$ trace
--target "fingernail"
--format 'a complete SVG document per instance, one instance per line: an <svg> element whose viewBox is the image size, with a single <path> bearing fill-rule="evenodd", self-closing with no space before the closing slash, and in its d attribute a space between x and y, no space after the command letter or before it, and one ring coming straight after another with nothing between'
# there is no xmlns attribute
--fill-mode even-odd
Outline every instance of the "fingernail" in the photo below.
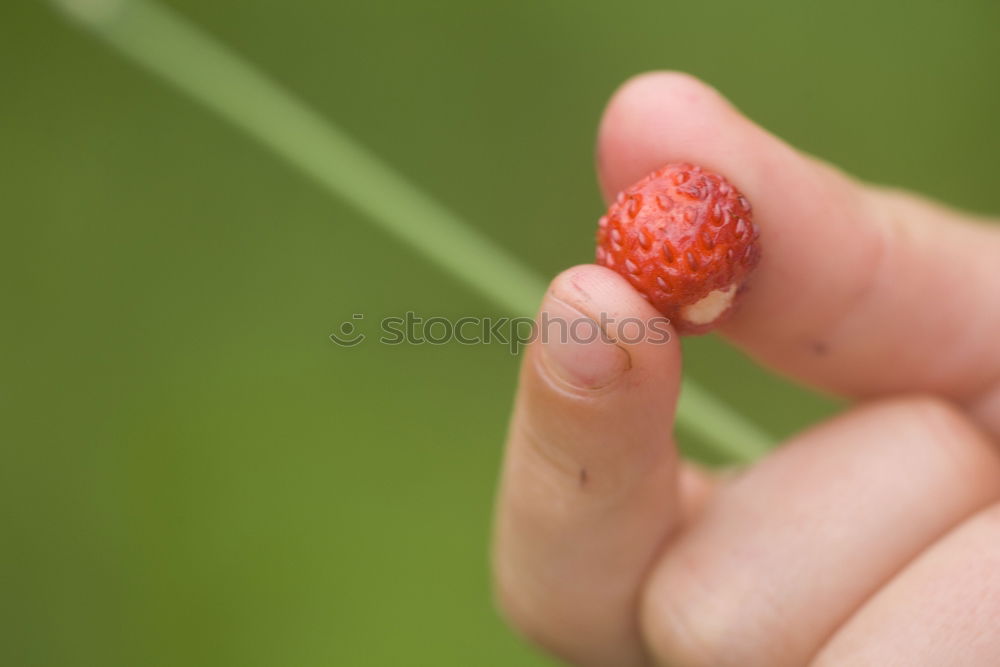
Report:
<svg viewBox="0 0 1000 667"><path fill-rule="evenodd" d="M565 302L549 294L546 299L538 321L543 363L548 371L559 380L575 388L588 389L598 389L611 384L632 365L627 351L612 341L596 320Z"/></svg>

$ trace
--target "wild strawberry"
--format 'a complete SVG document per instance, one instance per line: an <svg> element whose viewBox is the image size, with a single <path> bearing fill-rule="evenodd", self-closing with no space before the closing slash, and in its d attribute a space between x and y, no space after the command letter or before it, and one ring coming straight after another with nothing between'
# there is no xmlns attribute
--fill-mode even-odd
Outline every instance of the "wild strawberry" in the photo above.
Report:
<svg viewBox="0 0 1000 667"><path fill-rule="evenodd" d="M735 297L760 258L759 231L752 219L750 204L740 192L721 176L698 166L683 163L666 165L620 193L598 224L596 262L620 273L671 322L680 334L706 333L730 311Z"/></svg>

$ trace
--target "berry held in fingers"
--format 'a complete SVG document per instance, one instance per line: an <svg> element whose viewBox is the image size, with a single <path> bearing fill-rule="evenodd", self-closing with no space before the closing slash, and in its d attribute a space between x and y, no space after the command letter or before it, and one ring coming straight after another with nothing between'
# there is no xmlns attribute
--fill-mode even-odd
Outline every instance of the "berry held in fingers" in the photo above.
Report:
<svg viewBox="0 0 1000 667"><path fill-rule="evenodd" d="M750 204L744 196L722 176L695 165L681 163L664 166L620 193L599 222L596 256L597 263L617 271L663 314L681 334L705 333L728 314L746 279L760 258L759 231L753 220Z"/></svg>

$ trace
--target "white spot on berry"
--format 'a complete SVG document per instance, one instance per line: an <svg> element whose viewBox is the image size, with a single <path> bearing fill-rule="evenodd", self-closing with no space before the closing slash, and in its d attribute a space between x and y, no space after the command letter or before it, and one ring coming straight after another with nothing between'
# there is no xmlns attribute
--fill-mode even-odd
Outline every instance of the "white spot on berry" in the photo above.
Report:
<svg viewBox="0 0 1000 667"><path fill-rule="evenodd" d="M722 289L714 290L697 302L680 309L680 316L687 322L696 326L706 325L712 323L727 311L732 304L736 291L736 285L734 284Z"/></svg>

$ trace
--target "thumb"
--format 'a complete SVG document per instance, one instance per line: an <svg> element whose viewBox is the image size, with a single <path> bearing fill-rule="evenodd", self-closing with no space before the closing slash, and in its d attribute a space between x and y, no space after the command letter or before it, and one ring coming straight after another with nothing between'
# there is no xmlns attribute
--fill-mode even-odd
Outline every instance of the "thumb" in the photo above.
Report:
<svg viewBox="0 0 1000 667"><path fill-rule="evenodd" d="M662 542L679 520L678 459L671 434L680 378L680 349L666 321L619 275L602 267L590 265L570 269L555 279L543 301L536 336L524 358L499 497L494 559L496 584L500 603L509 620L527 636L574 663L628 665L643 661L636 616L637 593L644 574Z"/></svg>

